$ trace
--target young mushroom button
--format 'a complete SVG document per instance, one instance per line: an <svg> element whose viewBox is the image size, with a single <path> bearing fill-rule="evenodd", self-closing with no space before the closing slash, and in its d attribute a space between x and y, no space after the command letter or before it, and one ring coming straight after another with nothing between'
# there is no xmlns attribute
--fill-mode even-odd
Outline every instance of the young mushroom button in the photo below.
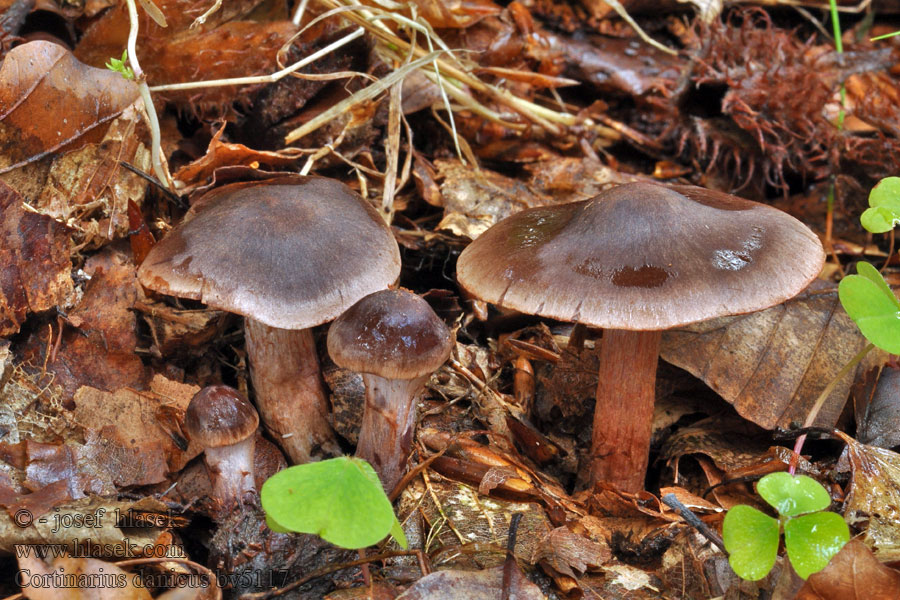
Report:
<svg viewBox="0 0 900 600"><path fill-rule="evenodd" d="M458 258L457 275L462 288L479 299L521 312L604 328L600 352L600 369L592 437L590 483L604 480L628 491L642 490L647 469L654 401L654 387L661 330L723 316L757 311L779 303L801 292L820 272L826 256L816 235L794 218L774 208L723 193L694 187L636 183L619 186L583 202L524 210L496 224L467 247Z"/></svg>
<svg viewBox="0 0 900 600"><path fill-rule="evenodd" d="M219 503L222 510L227 511L241 504L246 493L256 493L253 468L256 431L259 423L258 415L247 399L236 390L224 385L206 386L194 396L189 404L184 417L184 426L187 434L204 448L205 459L213 485L213 497Z"/></svg>
<svg viewBox="0 0 900 600"><path fill-rule="evenodd" d="M416 417L415 404L428 379L449 357L454 341L451 332L421 297L404 290L386 290L369 295L359 301L331 324L327 341L329 353L335 364L363 374L366 390L366 403L356 454L371 463L378 474L386 491L390 493L402 477L412 445Z"/></svg>
<svg viewBox="0 0 900 600"><path fill-rule="evenodd" d="M399 275L400 261L398 246L385 222L365 200L338 181L318 177L286 176L259 182L231 184L213 190L196 201L186 218L150 251L137 273L142 285L158 292L204 302L211 307L243 315L248 356L256 400L264 425L295 464L341 452L327 419L329 407L322 385L317 354L310 328L333 319L362 297L392 284Z"/></svg>

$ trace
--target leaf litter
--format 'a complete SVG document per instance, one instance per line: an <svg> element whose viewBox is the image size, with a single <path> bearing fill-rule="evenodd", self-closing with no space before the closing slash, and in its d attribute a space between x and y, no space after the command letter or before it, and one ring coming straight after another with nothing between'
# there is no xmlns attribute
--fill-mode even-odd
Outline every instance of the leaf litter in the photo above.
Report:
<svg viewBox="0 0 900 600"><path fill-rule="evenodd" d="M121 573L284 573L275 588L321 570L296 597L340 598L369 589L387 597L555 597L666 598L797 593L800 598L844 597L873 582L889 596L896 585L897 519L894 369L884 354L873 353L828 396L816 425L844 430L845 458L827 441L810 446L798 469L826 484L858 538L803 585L780 558L771 577L751 585L730 575L724 556L658 499L670 491L714 530L730 505L754 502L753 482L763 474L790 468L792 454L772 432L802 423L818 395L865 342L838 306L833 282L855 259L885 262L887 281L898 280L893 241L867 238L856 223L867 191L881 176L897 174L896 45L867 42L867 21L850 16L842 59L814 21L824 2L786 16L767 4L731 11L731 2L605 3L377 2L362 6L338 0L313 2L295 26L284 7L250 1L211 6L192 0L158 2L166 29L142 13L137 47L151 85L271 73L362 26L367 34L281 82L155 93L163 127L163 145L181 197L177 202L122 165L148 172L152 148L134 84L100 67L125 47L129 26L124 3L61 10L77 41L74 55L57 43L20 41L22 7L5 6L0 91L3 244L0 253L0 501L10 522L0 522L0 550L72 541L18 526L11 520L22 507L36 514L94 514L99 508L157 515L163 526L126 532L141 543L143 564L122 563ZM192 194L223 183L300 170L340 178L382 210L405 250L400 284L448 306L460 340L452 361L434 376L422 404L413 475L400 493L397 511L420 555L384 558L364 572L347 555L313 540L268 532L257 507L223 518L209 499L212 477L179 426L187 403L199 386L224 381L251 392L242 334L234 318L195 304L154 296L137 287L133 273L151 244L179 222ZM817 288L771 310L666 333L661 357L679 368L662 369L657 383L653 467L646 491L628 494L606 487L580 490L579 465L586 451L597 370L597 332L486 310L461 296L452 273L458 251L498 220L526 208L585 199L622 182L677 179L778 204L817 230L834 252ZM352 446L363 400L360 386L333 384L336 427ZM274 473L287 464L271 441L260 437L256 457L259 472ZM120 573L103 555L63 559L68 570ZM83 534L93 543L121 544L123 533L116 528ZM505 554L514 514L521 515L516 546ZM54 567L37 558L17 566L44 574ZM823 197L834 181L834 213L826 213ZM131 597L166 597L164 585ZM208 589L191 597L215 597L223 591Z"/></svg>

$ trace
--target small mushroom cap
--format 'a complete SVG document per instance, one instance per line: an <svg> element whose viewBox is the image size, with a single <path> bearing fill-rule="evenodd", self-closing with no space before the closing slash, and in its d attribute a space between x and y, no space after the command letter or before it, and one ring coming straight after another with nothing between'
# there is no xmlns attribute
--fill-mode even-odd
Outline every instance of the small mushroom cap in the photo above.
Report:
<svg viewBox="0 0 900 600"><path fill-rule="evenodd" d="M820 273L825 257L819 238L803 224L780 210L723 193L695 187L632 183L610 189L589 200L562 205L527 209L503 220L481 235L461 253L456 267L460 286L481 300L521 312L598 327L629 330L659 330L718 317L761 310L784 301L802 291Z"/></svg>
<svg viewBox="0 0 900 600"><path fill-rule="evenodd" d="M189 436L207 448L215 448L235 444L254 434L259 424L257 412L248 400L236 390L226 385L211 385L203 388L193 397L187 408L184 419L185 430Z"/></svg>
<svg viewBox="0 0 900 600"><path fill-rule="evenodd" d="M412 379L434 372L448 359L454 342L451 332L426 301L417 295L404 290L384 290L365 297L351 307L330 325L327 342L328 352L334 362L340 366L361 373L369 373L392 379Z"/></svg>
<svg viewBox="0 0 900 600"><path fill-rule="evenodd" d="M237 313L276 328L297 329L311 327L333 319L361 297L392 284L400 273L400 257L397 243L383 219L365 200L339 181L318 177L290 176L260 182L231 184L215 189L201 199L203 207L192 218L178 225L150 251L137 273L143 285L160 293L201 301L211 307Z"/></svg>

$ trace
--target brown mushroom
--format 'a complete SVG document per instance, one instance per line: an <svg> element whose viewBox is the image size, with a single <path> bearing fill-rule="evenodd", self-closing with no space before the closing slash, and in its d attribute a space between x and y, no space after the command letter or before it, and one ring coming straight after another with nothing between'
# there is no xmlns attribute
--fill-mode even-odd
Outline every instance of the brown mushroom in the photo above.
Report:
<svg viewBox="0 0 900 600"><path fill-rule="evenodd" d="M254 478L254 462L255 440L259 419L256 411L247 399L236 390L224 385L206 386L194 395L185 413L184 422L185 432L204 448L204 456L213 486L213 496L225 511L242 503L246 493L257 493Z"/></svg>
<svg viewBox="0 0 900 600"><path fill-rule="evenodd" d="M460 286L480 299L521 312L604 328L600 353L600 370L592 438L590 483L604 480L629 491L642 489L647 469L654 400L654 386L661 330L722 316L756 311L775 305L799 293L820 273L825 256L819 239L802 223L777 209L719 192L693 187L638 183L619 186L586 201L525 210L498 223L463 250L456 267Z"/></svg>
<svg viewBox="0 0 900 600"><path fill-rule="evenodd" d="M186 218L152 249L138 271L141 284L158 292L201 301L212 307L245 316L245 335L256 401L266 428L296 464L340 452L327 418L328 404L323 388L311 327L334 319L359 298L393 284L400 272L399 250L392 234L378 213L360 196L338 181L317 177L289 176L251 183L230 184L204 194Z"/></svg>
<svg viewBox="0 0 900 600"><path fill-rule="evenodd" d="M380 477L385 490L389 493L401 479L411 450L416 417L415 404L428 379L448 358L453 346L453 335L423 298L404 290L385 290L367 296L351 307L331 324L327 341L329 354L334 362L340 366L363 374L366 390L366 403L356 454L370 462Z"/></svg>

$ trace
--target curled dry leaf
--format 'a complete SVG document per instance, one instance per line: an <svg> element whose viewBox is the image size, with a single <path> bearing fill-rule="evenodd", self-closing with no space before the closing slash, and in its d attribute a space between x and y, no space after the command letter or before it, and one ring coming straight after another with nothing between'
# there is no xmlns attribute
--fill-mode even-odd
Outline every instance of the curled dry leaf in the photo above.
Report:
<svg viewBox="0 0 900 600"><path fill-rule="evenodd" d="M257 168L261 165L267 165L273 167L284 167L294 164L301 156L294 148L287 148L280 151L266 151L254 150L242 144L223 142L221 138L225 129L224 125L215 133L204 156L180 168L173 176L178 181L185 185L179 191L183 194L189 194L199 186L204 185L213 180L217 168L241 165Z"/></svg>
<svg viewBox="0 0 900 600"><path fill-rule="evenodd" d="M26 211L21 196L0 180L0 265L4 266L0 274L0 337L17 333L28 313L47 310L55 306L66 306L73 296L74 286L70 274L72 266L69 254L69 240L66 228L51 218Z"/></svg>
<svg viewBox="0 0 900 600"><path fill-rule="evenodd" d="M88 143L100 141L105 133L107 124L139 97L136 84L109 70L90 67L80 62L66 49L50 42L36 41L19 46L10 51L0 67L0 175L56 152L74 149Z"/></svg>
<svg viewBox="0 0 900 600"><path fill-rule="evenodd" d="M848 542L831 560L823 570L810 576L794 600L844 600L850 598L900 598L900 572L884 565L876 559L872 552L863 542L854 539Z"/></svg>
<svg viewBox="0 0 900 600"><path fill-rule="evenodd" d="M748 315L711 320L688 328L665 332L659 354L663 359L692 373L732 404L741 416L767 429L790 427L792 422L803 422L821 392L840 370L867 343L856 326L841 308L834 288L808 292L777 306ZM832 426L842 411L856 374L841 381L826 400L815 423L819 426ZM858 373L884 361L884 354L873 350L857 368Z"/></svg>
<svg viewBox="0 0 900 600"><path fill-rule="evenodd" d="M849 524L863 530L861 540L873 549L878 560L893 561L900 560L900 454L884 449L859 443L842 432L835 432L847 445L846 451L852 470L851 484L844 506L844 516Z"/></svg>

